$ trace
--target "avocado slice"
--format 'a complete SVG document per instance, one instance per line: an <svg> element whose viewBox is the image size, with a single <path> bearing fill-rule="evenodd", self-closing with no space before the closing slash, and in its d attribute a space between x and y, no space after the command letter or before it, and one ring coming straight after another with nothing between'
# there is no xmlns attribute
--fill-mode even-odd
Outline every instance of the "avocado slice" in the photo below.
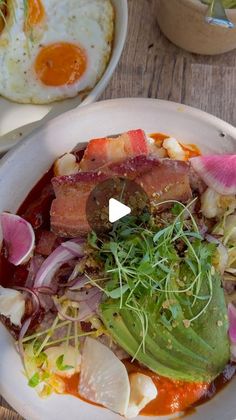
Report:
<svg viewBox="0 0 236 420"><path fill-rule="evenodd" d="M199 300L193 305L188 304L187 296L182 299L181 294L173 294L177 308L177 316L173 325L169 325L162 322L162 312L163 294L157 293L153 296L145 296L138 302L140 307L145 308L145 315L148 322L144 340L142 334L143 329L141 320L137 311L124 305L120 309L120 301L116 299L108 299L100 305L101 318L112 337L128 354L156 373L177 380L183 380L197 382L205 382L212 381L223 370L229 359L228 321L226 305L219 275L213 275L212 280L212 298L204 312L194 321L190 325L186 325L185 320L192 318L204 308L205 303ZM203 281L201 287L200 294L207 294L208 290L207 281Z"/></svg>

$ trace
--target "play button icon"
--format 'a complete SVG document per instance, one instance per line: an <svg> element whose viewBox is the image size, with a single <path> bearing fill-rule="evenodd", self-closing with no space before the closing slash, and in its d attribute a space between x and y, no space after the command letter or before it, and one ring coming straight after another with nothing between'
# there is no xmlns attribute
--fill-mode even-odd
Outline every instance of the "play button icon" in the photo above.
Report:
<svg viewBox="0 0 236 420"><path fill-rule="evenodd" d="M119 201L113 198L109 199L109 222L112 223L113 223L119 220L127 215L131 213L131 208L125 205Z"/></svg>
<svg viewBox="0 0 236 420"><path fill-rule="evenodd" d="M90 193L86 203L86 212L87 220L92 230L98 234L102 234L114 229L116 225L120 220L126 217L137 217L145 213L149 213L149 200L143 188L132 180L122 177L111 177L97 184Z"/></svg>

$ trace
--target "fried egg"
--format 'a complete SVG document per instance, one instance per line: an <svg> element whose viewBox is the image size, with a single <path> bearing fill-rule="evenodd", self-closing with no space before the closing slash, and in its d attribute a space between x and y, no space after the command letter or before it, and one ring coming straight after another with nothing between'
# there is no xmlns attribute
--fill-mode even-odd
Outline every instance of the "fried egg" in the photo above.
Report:
<svg viewBox="0 0 236 420"><path fill-rule="evenodd" d="M110 0L7 0L6 22L0 34L0 95L17 102L41 104L76 96L80 92L92 89L102 75L110 58L114 28L114 11Z"/></svg>

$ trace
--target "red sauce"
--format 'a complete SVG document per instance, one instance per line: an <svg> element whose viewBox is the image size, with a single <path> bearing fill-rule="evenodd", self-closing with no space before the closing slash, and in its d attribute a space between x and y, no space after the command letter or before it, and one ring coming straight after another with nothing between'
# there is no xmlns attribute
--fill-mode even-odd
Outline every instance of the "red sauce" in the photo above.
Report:
<svg viewBox="0 0 236 420"><path fill-rule="evenodd" d="M73 377L68 378L64 377L65 378L60 378L63 380L65 387L65 392L63 393L67 394L72 395L88 403L93 405L100 406L100 405L87 400L81 396L80 395L78 391L79 387L80 375L81 374L77 373L72 376Z"/></svg>
<svg viewBox="0 0 236 420"><path fill-rule="evenodd" d="M158 397L146 406L142 413L145 415L166 415L180 411L188 412L197 406L209 400L227 384L235 374L236 370L236 365L227 365L224 371L215 381L210 384L204 383L191 383L180 381L174 381L170 379L162 377L140 366L136 363L132 363L126 359L125 364L129 373L134 372L141 372L151 377L156 385L158 390ZM27 197L19 209L18 213L32 224L34 228L36 236L36 243L42 229L50 229L50 220L49 211L54 195L50 179L54 176L52 167L42 178L32 190ZM7 261L6 249L3 248L0 257L0 283L2 286L9 287L16 285L24 285L28 273L27 266L15 267ZM79 379L79 373L69 378L64 378L65 388L65 393L73 395L82 399L78 393ZM189 157L195 156L201 153L191 145L183 145L184 149L189 152ZM168 137L163 134L154 134L150 136L161 145L164 139ZM15 333L14 329L7 320L5 323L12 333ZM77 152L77 159L80 160L83 152Z"/></svg>
<svg viewBox="0 0 236 420"><path fill-rule="evenodd" d="M147 369L141 367L137 364L126 361L125 364L129 373L134 372L142 373L151 377L158 390L158 396L145 407L142 412L143 415L167 415L183 411L201 398L201 397L207 390L210 384L188 382L184 381L176 381L156 374Z"/></svg>
<svg viewBox="0 0 236 420"><path fill-rule="evenodd" d="M52 201L54 197L54 193L53 188L51 182L53 175L53 168L51 168L41 179L31 191L28 195L19 209L18 214L27 220L33 226L34 230L42 229L42 228L50 230L50 209Z"/></svg>
<svg viewBox="0 0 236 420"><path fill-rule="evenodd" d="M53 176L53 172L51 168L41 179L31 191L19 209L17 213L31 223L35 231L36 239L36 244L42 229L50 229L50 216L49 214L51 203L54 197L54 193L51 184L51 179ZM7 250L3 246L0 256L0 283L3 287L24 286L28 274L27 265L24 265L16 267L7 261Z"/></svg>
<svg viewBox="0 0 236 420"><path fill-rule="evenodd" d="M139 372L151 377L158 390L158 394L157 398L150 402L142 411L141 415L152 416L170 415L179 412L185 412L186 414L194 410L194 408L208 401L228 383L236 373L236 365L229 364L222 373L211 383L197 383L182 381L175 381L158 375L145 368L141 367L138 363L125 360L124 363L129 373ZM78 373L69 378L62 378L65 385L65 394L69 394L91 403L80 396L78 391L80 377Z"/></svg>
<svg viewBox="0 0 236 420"><path fill-rule="evenodd" d="M201 151L200 150L196 145L192 144L185 144L181 143L181 146L185 152L186 159L190 159L190 158L199 156L201 155Z"/></svg>
<svg viewBox="0 0 236 420"><path fill-rule="evenodd" d="M180 143L183 150L184 150L185 154L185 159L187 160L193 157L200 156L201 154L201 152L199 148L194 144L186 144ZM158 147L162 147L163 141L168 138L170 137L166 135L161 133L154 133L149 135L153 140L154 138L155 143Z"/></svg>

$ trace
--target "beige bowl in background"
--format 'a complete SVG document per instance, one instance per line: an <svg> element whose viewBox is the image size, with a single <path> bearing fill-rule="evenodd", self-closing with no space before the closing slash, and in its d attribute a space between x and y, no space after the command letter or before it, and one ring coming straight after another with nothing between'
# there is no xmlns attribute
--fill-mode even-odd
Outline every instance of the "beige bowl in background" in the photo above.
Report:
<svg viewBox="0 0 236 420"><path fill-rule="evenodd" d="M236 26L234 29L230 29L208 24L204 20L207 10L207 6L201 3L200 0L158 0L157 18L160 28L169 40L178 46L186 50L194 53L214 55L226 52L236 48ZM227 9L227 15L232 22L236 24L236 9Z"/></svg>

